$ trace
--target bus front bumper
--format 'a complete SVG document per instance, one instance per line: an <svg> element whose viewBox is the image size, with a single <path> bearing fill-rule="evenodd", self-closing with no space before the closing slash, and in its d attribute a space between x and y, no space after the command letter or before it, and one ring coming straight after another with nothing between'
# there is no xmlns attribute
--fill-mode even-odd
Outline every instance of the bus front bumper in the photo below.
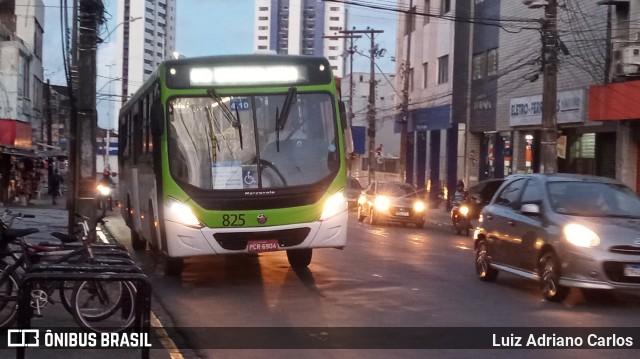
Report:
<svg viewBox="0 0 640 359"><path fill-rule="evenodd" d="M309 248L341 248L346 245L347 233L347 211L326 220L278 226L239 228L194 228L170 221L165 221L165 227L167 243L167 254L171 257L181 257L219 254L248 253L247 244L249 240L278 240L279 244L278 250L283 250ZM246 236L241 235L246 232ZM306 235L300 236L301 233Z"/></svg>

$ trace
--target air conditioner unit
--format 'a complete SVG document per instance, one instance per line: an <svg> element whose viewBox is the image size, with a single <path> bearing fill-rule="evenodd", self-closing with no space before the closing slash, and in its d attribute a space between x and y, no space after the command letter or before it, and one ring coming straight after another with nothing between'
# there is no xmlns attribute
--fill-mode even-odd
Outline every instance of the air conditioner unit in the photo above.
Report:
<svg viewBox="0 0 640 359"><path fill-rule="evenodd" d="M640 46L629 46L623 48L619 50L621 53L621 57L620 61L622 66L622 72L626 75L640 75Z"/></svg>

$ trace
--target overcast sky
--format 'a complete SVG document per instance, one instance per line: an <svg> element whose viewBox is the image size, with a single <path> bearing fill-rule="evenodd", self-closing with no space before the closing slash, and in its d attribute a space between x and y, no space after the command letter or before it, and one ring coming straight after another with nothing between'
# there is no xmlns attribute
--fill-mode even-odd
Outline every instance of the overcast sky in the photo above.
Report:
<svg viewBox="0 0 640 359"><path fill-rule="evenodd" d="M187 57L226 54L244 54L253 52L254 18L254 0L177 0L177 51ZM358 30L369 27L386 31L376 37L376 42L387 51L384 57L377 62L384 72L393 73L396 65L390 60L395 54L395 38L396 14L392 12L375 10L358 7L349 7L348 28L355 26ZM62 56L60 16L60 0L43 0L45 5L45 26L43 57L45 81L49 79L52 84L66 85ZM116 63L116 37L114 32L98 48L98 68L97 93L114 93L118 81L109 81L108 77L115 78L116 69L109 65ZM97 105L98 109L98 122L100 127L115 127L114 101L100 100ZM106 8L106 16L108 20L101 30L103 38L117 26L117 0L103 0ZM354 61L354 72L369 72L369 60L363 56L355 56ZM357 49L367 51L369 47L369 40L364 37L356 42ZM370 2L389 4L389 0L371 0ZM73 0L67 0L70 5Z"/></svg>

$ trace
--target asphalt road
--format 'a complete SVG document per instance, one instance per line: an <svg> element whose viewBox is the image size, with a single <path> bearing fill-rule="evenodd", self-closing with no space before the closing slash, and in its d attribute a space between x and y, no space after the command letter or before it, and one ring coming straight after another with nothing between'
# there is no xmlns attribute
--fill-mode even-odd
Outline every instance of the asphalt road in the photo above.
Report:
<svg viewBox="0 0 640 359"><path fill-rule="evenodd" d="M405 327L426 328L467 328L446 335L460 336L460 342L468 341L470 336L484 337L505 327L579 327L586 331L599 327L637 327L640 320L640 295L621 291L599 301L586 301L576 289L562 305L543 301L536 283L503 273L495 283L484 283L475 278L471 237L454 236L449 228L431 223L420 229L397 226L373 226L356 222L354 215L350 220L348 245L344 250L322 249L314 251L312 263L307 270L295 271L290 268L284 252L243 255L188 258L182 277L164 277L160 259L149 250L135 254L152 281L156 314L174 337L178 346L193 349L183 351L185 357L221 358L265 357L358 358L418 357L467 358L522 357L569 358L636 357L638 353L631 350L536 349L532 350L511 349L463 350L451 345L444 349L341 349L355 345L335 337L350 333L340 332L341 328L357 328L355 332L371 329L374 335L369 340L383 342L394 335L406 338ZM120 218L111 218L108 226L115 236L128 245L128 230ZM268 340L291 343L291 349L263 349ZM214 349L225 339L228 346L256 349ZM640 344L640 336L636 336L634 344ZM257 332L249 331L247 327L258 328Z"/></svg>

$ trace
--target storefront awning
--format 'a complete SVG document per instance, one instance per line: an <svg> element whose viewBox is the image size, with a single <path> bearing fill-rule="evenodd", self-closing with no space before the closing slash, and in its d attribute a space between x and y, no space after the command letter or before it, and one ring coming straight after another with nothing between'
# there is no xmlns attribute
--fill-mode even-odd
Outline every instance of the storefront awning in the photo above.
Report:
<svg viewBox="0 0 640 359"><path fill-rule="evenodd" d="M16 146L17 147L30 148L32 144L31 140L32 136L32 129L30 123L20 121L12 119L0 119L0 145Z"/></svg>
<svg viewBox="0 0 640 359"><path fill-rule="evenodd" d="M637 102L640 97L640 81L629 81L599 86L591 86L589 90L589 120L595 121L618 120L640 119L640 107Z"/></svg>
<svg viewBox="0 0 640 359"><path fill-rule="evenodd" d="M407 132L421 131L442 130L451 128L451 105L449 104L426 108L415 109L409 111L409 117L407 125ZM396 121L394 132L396 133L400 133L400 125L399 121Z"/></svg>

